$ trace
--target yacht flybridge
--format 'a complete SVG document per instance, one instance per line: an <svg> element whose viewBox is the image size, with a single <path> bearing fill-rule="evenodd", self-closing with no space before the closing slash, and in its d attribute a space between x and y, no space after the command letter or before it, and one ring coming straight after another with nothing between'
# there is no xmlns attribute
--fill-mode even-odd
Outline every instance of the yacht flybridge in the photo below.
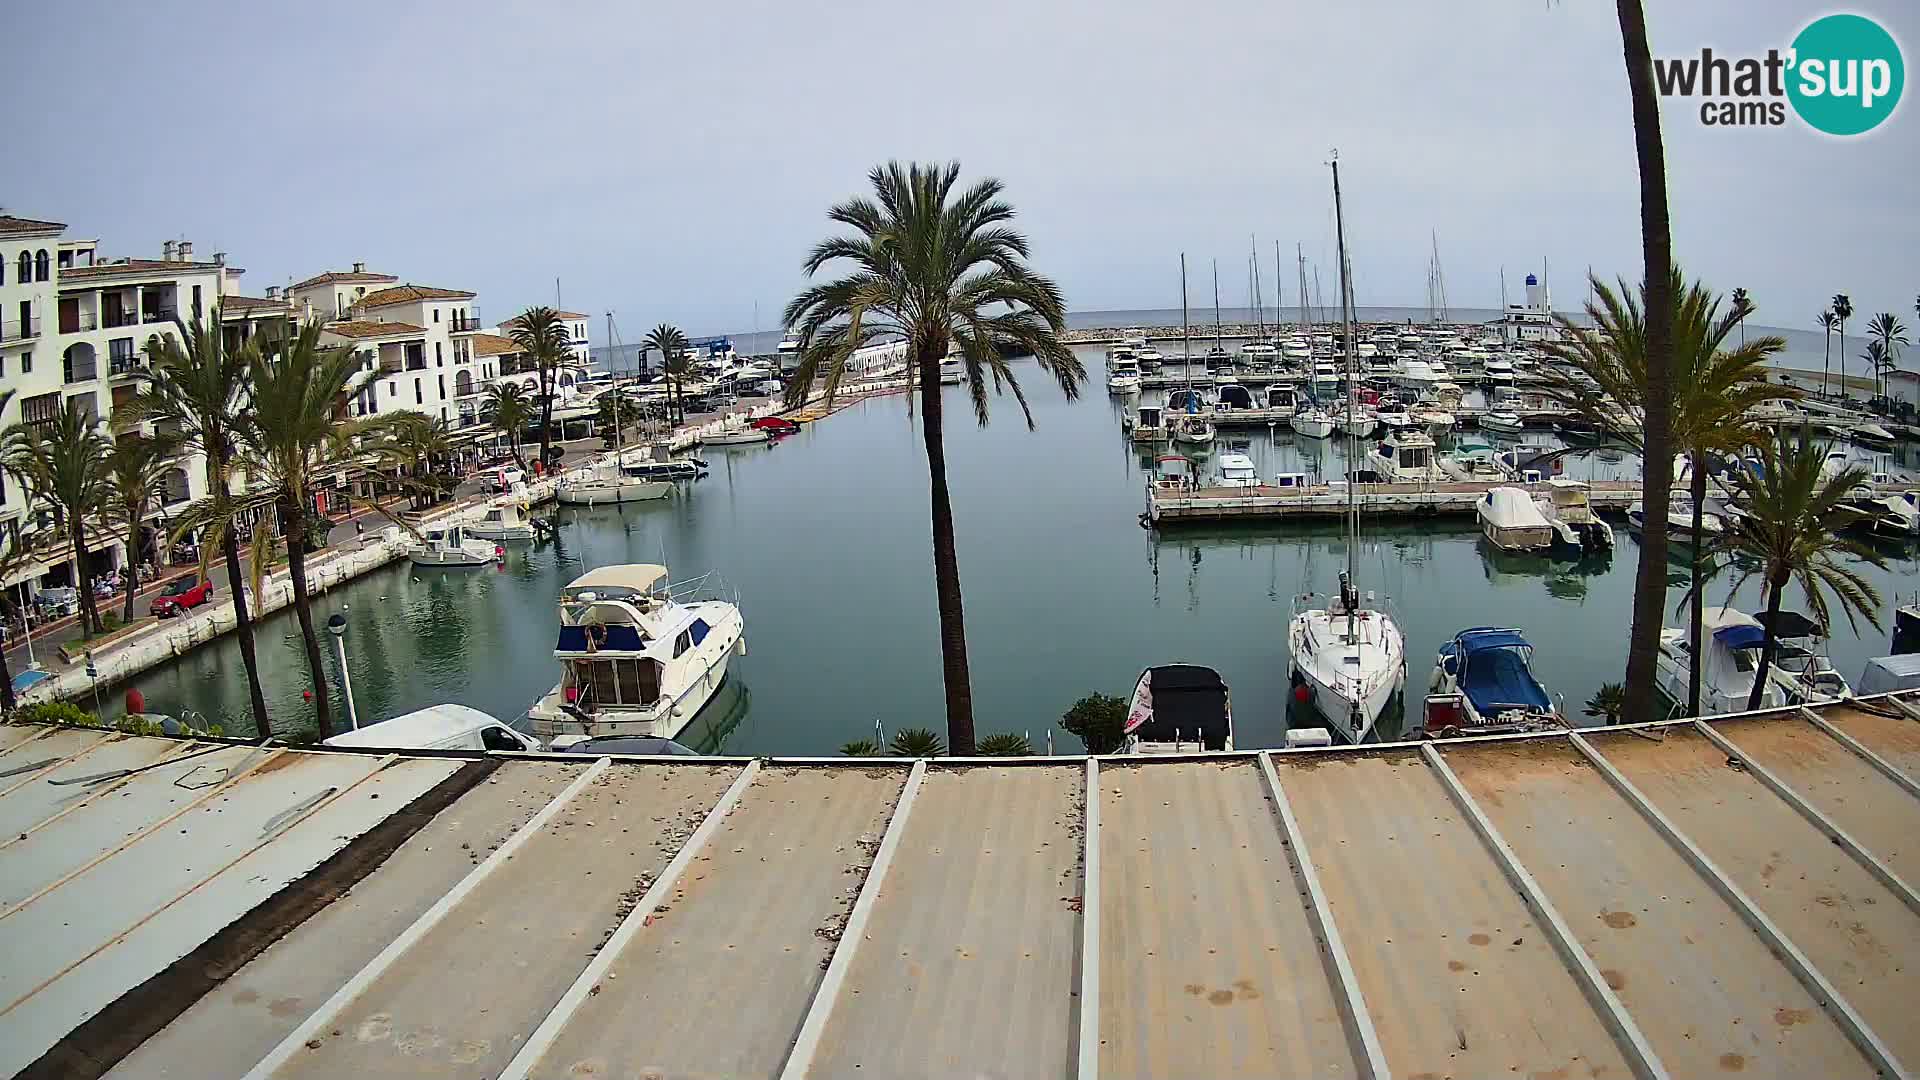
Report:
<svg viewBox="0 0 1920 1080"><path fill-rule="evenodd" d="M573 580L560 595L558 640L553 654L563 667L559 683L527 710L535 735L548 742L561 735L675 738L696 716L724 682L732 656L745 653L743 617L737 605L721 599L677 599L667 583L667 568L657 564L621 564L599 567ZM698 581L677 587L683 596L699 587Z"/></svg>

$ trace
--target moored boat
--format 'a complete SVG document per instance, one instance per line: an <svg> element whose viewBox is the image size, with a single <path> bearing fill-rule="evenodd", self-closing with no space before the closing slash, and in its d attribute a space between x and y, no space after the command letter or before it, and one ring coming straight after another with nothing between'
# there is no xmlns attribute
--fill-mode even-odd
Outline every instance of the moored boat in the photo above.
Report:
<svg viewBox="0 0 1920 1080"><path fill-rule="evenodd" d="M699 713L725 680L732 657L744 653L744 622L738 606L722 599L679 599L667 584L667 568L657 564L618 564L589 571L569 583L559 599L559 631L554 656L562 665L561 679L527 711L535 736L548 741L567 735L675 738Z"/></svg>
<svg viewBox="0 0 1920 1080"><path fill-rule="evenodd" d="M1476 627L1460 631L1438 651L1425 703L1424 728L1429 737L1512 733L1565 727L1565 722L1530 667L1534 649L1517 628Z"/></svg>
<svg viewBox="0 0 1920 1080"><path fill-rule="evenodd" d="M557 499L561 504L593 506L648 501L668 497L676 487L671 479L631 476L614 461L599 463L583 475L563 478L557 489Z"/></svg>
<svg viewBox="0 0 1920 1080"><path fill-rule="evenodd" d="M454 525L445 527L423 530L415 540L406 546L405 553L410 563L422 567L473 567L491 564L503 553L496 543L469 536L464 526Z"/></svg>
<svg viewBox="0 0 1920 1080"><path fill-rule="evenodd" d="M529 541L534 539L534 529L526 512L526 503L517 496L507 496L493 499L480 519L464 526L470 536L483 540L506 541Z"/></svg>
<svg viewBox="0 0 1920 1080"><path fill-rule="evenodd" d="M1126 740L1120 753L1143 755L1190 753L1204 751L1230 751L1234 749L1229 689L1216 670L1199 665L1175 664L1150 667L1142 673L1133 692L1124 729Z"/></svg>
<svg viewBox="0 0 1920 1080"><path fill-rule="evenodd" d="M1512 552L1546 551L1553 546L1556 534L1554 528L1525 489L1511 486L1490 488L1476 504L1476 512L1482 533L1490 543L1501 550Z"/></svg>

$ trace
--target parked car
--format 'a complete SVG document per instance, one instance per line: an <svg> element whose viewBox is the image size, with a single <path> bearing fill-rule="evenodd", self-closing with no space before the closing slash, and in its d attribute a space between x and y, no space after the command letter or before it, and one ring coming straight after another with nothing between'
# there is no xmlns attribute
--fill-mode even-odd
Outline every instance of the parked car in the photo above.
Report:
<svg viewBox="0 0 1920 1080"><path fill-rule="evenodd" d="M165 618L184 613L188 609L206 604L213 596L214 586L210 580L194 575L188 575L176 579L169 583L150 605L150 613L158 617Z"/></svg>

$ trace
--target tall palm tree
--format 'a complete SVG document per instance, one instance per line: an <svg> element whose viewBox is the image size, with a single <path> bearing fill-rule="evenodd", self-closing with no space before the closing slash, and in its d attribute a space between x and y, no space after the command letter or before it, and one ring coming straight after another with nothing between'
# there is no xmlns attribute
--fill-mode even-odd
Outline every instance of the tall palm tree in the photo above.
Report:
<svg viewBox="0 0 1920 1080"><path fill-rule="evenodd" d="M602 393L597 402L596 424L603 429L603 436L609 448L622 442L624 429L637 423L641 417L641 411L638 405L623 392L616 390Z"/></svg>
<svg viewBox="0 0 1920 1080"><path fill-rule="evenodd" d="M1868 332L1871 343L1879 346L1879 355L1873 358L1876 375L1884 374L1890 376L1897 367L1901 349L1909 344L1904 324L1891 312L1883 312L1875 316L1869 323ZM1889 396L1890 387L1877 380L1876 386L1879 396Z"/></svg>
<svg viewBox="0 0 1920 1080"><path fill-rule="evenodd" d="M184 450L203 458L212 520L231 519L238 431L249 406L248 364L245 352L227 347L221 330L220 309L216 304L208 319L178 324L179 338L156 336L147 345L150 367L145 384L127 401L114 409L113 424L122 431L148 420ZM236 622L235 632L249 686L250 704L258 733L270 732L253 633L254 620L248 604L237 528L215 528L224 553Z"/></svg>
<svg viewBox="0 0 1920 1080"><path fill-rule="evenodd" d="M412 507L417 510L446 496L457 484L457 479L438 471L436 466L451 453L450 430L445 422L411 410L390 414L364 426L360 431L372 437L366 449L378 468L389 476L396 471L401 474L400 483L410 491Z"/></svg>
<svg viewBox="0 0 1920 1080"><path fill-rule="evenodd" d="M1839 325L1839 320L1831 309L1824 309L1817 318L1815 323L1822 328L1824 338L1823 369L1821 391L1823 397L1829 393L1828 383L1831 364L1831 349L1833 332Z"/></svg>
<svg viewBox="0 0 1920 1080"><path fill-rule="evenodd" d="M552 440L551 429L556 373L558 368L571 354L571 332L559 313L551 307L535 306L528 309L509 323L510 337L536 366L539 379L538 405L541 423L541 470L546 470Z"/></svg>
<svg viewBox="0 0 1920 1080"><path fill-rule="evenodd" d="M314 322L302 327L294 336L248 351L253 405L251 419L240 432L248 474L269 484L286 545L294 605L305 648L320 738L332 735L331 699L308 594L307 562L314 495L322 479L347 467L355 454L350 440L357 427L346 418L345 397L361 365L351 349L320 347L321 324Z"/></svg>
<svg viewBox="0 0 1920 1080"><path fill-rule="evenodd" d="M65 535L71 545L78 575L78 590L83 626L90 635L104 631L93 592L85 525L87 517L98 515L105 508L105 480L109 443L99 430L97 419L69 398L51 420L41 424L17 423L9 428L0 442L0 461L25 484L29 498L45 501L53 511L56 530Z"/></svg>
<svg viewBox="0 0 1920 1080"><path fill-rule="evenodd" d="M1745 420L1749 410L1767 399L1796 396L1794 391L1767 383L1768 360L1786 348L1783 338L1768 335L1731 348L1724 347L1744 314L1737 303L1722 315L1718 298L1702 283L1687 284L1676 266L1670 286L1676 298L1671 406L1673 447L1689 457L1694 538L1701 536L1710 462L1714 455L1737 452L1756 437L1757 430ZM1622 282L1619 292L1594 278L1585 327L1562 315L1556 316L1558 339L1543 346L1563 364L1549 373L1548 394L1601 427L1608 436L1645 453L1645 441L1636 433L1646 413L1646 288L1640 289L1638 301ZM1695 641L1700 639L1703 616L1702 581L1709 575L1702 543L1692 543L1690 622ZM1696 652L1689 675L1689 715L1699 715L1700 659ZM1598 400L1575 379L1583 375L1600 387Z"/></svg>
<svg viewBox="0 0 1920 1080"><path fill-rule="evenodd" d="M1777 648L1775 635L1784 587L1797 580L1815 619L1823 626L1831 626L1830 593L1856 630L1861 615L1878 630L1880 595L1870 581L1842 558L1886 568L1878 552L1843 533L1850 516L1838 509L1854 487L1866 480L1866 470L1853 466L1823 477L1825 450L1804 426L1795 438L1782 431L1760 445L1764 469L1737 473L1743 513L1733 518L1715 546L1748 567L1734 583L1735 591L1756 573L1761 575L1767 603L1763 649L1747 708L1758 709Z"/></svg>
<svg viewBox="0 0 1920 1080"><path fill-rule="evenodd" d="M1744 327L1744 319L1756 309L1746 288L1737 286L1732 292L1730 314L1739 323L1741 344L1745 344Z"/></svg>
<svg viewBox="0 0 1920 1080"><path fill-rule="evenodd" d="M1835 315L1839 337L1839 355L1841 358L1840 395L1843 399L1846 395L1844 365L1846 322L1852 313L1850 298L1845 294L1836 294L1831 303L1831 309Z"/></svg>
<svg viewBox="0 0 1920 1080"><path fill-rule="evenodd" d="M819 241L803 265L810 278L830 265L848 265L847 276L811 285L786 306L783 322L799 329L800 361L786 394L789 405L802 404L818 379L830 404L856 348L885 336L907 342L909 398L917 386L929 475L935 581L939 616L949 743L955 755L972 755L975 743L961 591L943 438L943 405L938 370L951 345L958 345L967 371L975 420L984 427L989 421L988 386L1008 386L1031 428L1033 418L1006 355L1029 353L1070 399L1077 396L1086 371L1061 338L1065 328L1065 299L1056 284L1027 267L1027 238L1007 225L1015 215L1000 181L988 178L958 190L959 164L906 166L894 161L869 172L874 198L855 198L830 208L828 218L854 231Z"/></svg>
<svg viewBox="0 0 1920 1080"><path fill-rule="evenodd" d="M690 359L687 355L689 343L683 332L670 324L662 323L649 332L643 343L643 350L658 350L662 357L662 369L669 382L669 391L678 421L684 421L684 409L681 404L680 393L684 379L691 371Z"/></svg>
<svg viewBox="0 0 1920 1080"><path fill-rule="evenodd" d="M684 423L686 418L685 389L687 380L693 373L693 361L687 350L680 349L663 359L662 369L668 379L670 392L674 409L676 423Z"/></svg>
<svg viewBox="0 0 1920 1080"><path fill-rule="evenodd" d="M523 433L533 418L533 407L521 386L513 382L502 382L491 386L480 410L482 417L489 418L495 429L505 433L513 459L524 470L526 466L522 452Z"/></svg>
<svg viewBox="0 0 1920 1080"><path fill-rule="evenodd" d="M1645 515L1641 555L1636 578L1623 707L1627 716L1636 718L1651 715L1664 604L1668 506L1672 483L1671 380L1674 309L1671 232L1659 103L1642 0L1615 0L1631 102L1639 183L1644 280L1648 286L1645 304L1645 385L1643 497Z"/></svg>
<svg viewBox="0 0 1920 1080"><path fill-rule="evenodd" d="M158 507L166 503L168 477L174 469L174 448L164 440L134 432L121 435L114 443L107 458L103 480L105 518L122 528L127 562L122 623L130 623L134 618L135 598L139 589L140 541L146 518Z"/></svg>

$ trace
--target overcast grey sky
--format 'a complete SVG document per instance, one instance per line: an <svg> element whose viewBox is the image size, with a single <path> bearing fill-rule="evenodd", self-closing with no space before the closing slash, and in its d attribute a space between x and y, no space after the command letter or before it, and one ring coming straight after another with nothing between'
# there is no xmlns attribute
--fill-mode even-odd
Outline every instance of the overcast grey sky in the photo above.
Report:
<svg viewBox="0 0 1920 1080"><path fill-rule="evenodd" d="M1177 306L1177 254L1184 249L1199 276L1219 257L1226 302L1242 303L1249 232L1271 268L1273 239L1332 265L1327 149L1339 147L1360 304L1423 305L1430 230L1436 231L1454 306L1496 306L1502 265L1515 292L1526 270L1550 259L1560 307L1580 301L1583 268L1639 278L1638 188L1615 8L1602 0L1193 5L982 0L957 6L869 2L440 4L333 2L315 6L73 3L6 5L8 153L0 157L0 203L16 214L62 220L112 254L156 255L163 240L183 236L246 267L248 293L358 260L407 280L476 290L490 320L552 297L557 275L570 309L615 312L627 341L664 319L701 333L774 325L830 203L862 189L866 169L887 157L959 159L968 173L1003 177L1042 270L1058 278L1076 310ZM1848 291L1861 315L1891 308L1912 325L1920 278L1920 104L1910 100L1874 135L1827 140L1790 119L1785 128L1704 129L1691 107L1670 103L1664 114L1676 249L1687 267L1719 289L1750 288L1766 322L1805 328L1833 292ZM1782 48L1817 9L1800 2L1650 2L1655 55ZM1882 0L1848 8L1882 20L1915 58L1920 22L1912 3Z"/></svg>

